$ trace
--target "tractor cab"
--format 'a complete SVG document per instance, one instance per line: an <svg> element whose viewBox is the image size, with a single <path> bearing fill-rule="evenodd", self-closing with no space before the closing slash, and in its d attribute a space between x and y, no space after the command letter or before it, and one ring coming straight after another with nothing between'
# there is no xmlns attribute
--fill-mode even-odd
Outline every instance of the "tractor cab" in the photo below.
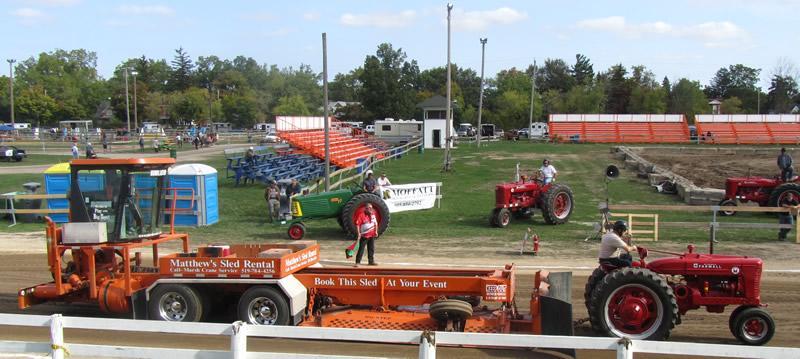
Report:
<svg viewBox="0 0 800 359"><path fill-rule="evenodd" d="M161 225L163 221L163 205L167 169L176 162L172 158L134 158L132 159L76 159L71 162L71 183L68 196L70 215L70 222L64 225L64 238L66 242L82 243L125 242L158 237L161 233Z"/></svg>

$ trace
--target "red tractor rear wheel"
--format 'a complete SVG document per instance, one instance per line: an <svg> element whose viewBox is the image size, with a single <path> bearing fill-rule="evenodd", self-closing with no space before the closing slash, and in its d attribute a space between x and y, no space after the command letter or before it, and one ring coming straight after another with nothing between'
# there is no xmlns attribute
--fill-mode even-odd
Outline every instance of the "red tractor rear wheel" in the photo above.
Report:
<svg viewBox="0 0 800 359"><path fill-rule="evenodd" d="M585 305L588 312L591 312L591 297L594 290L598 283L602 280L606 273L602 268L598 267L591 274L588 278L585 287L584 295ZM599 327L595 325L592 325L592 329L596 331L600 331Z"/></svg>
<svg viewBox="0 0 800 359"><path fill-rule="evenodd" d="M785 183L780 185L773 189L770 195L768 203L770 207L779 207L779 203L783 200L787 193L793 193L796 199L800 197L800 184L792 183Z"/></svg>
<svg viewBox="0 0 800 359"><path fill-rule="evenodd" d="M573 201L573 195L571 190L567 185L553 183L544 194L540 200L543 217L546 223L551 224L562 224L567 222L574 208Z"/></svg>
<svg viewBox="0 0 800 359"><path fill-rule="evenodd" d="M378 195L370 193L362 193L354 196L344 205L342 212L342 217L343 226L349 237L355 239L357 236L357 228L354 220L363 213L367 203L372 204L378 224L378 233L379 237L388 228L390 221L390 215L388 206Z"/></svg>
<svg viewBox="0 0 800 359"><path fill-rule="evenodd" d="M678 307L672 290L663 277L647 269L639 268L623 268L607 274L596 286L592 293L590 307L590 318L593 327L599 328L601 332L609 336L625 337L642 340L663 340L668 338L671 330L676 324L678 316Z"/></svg>

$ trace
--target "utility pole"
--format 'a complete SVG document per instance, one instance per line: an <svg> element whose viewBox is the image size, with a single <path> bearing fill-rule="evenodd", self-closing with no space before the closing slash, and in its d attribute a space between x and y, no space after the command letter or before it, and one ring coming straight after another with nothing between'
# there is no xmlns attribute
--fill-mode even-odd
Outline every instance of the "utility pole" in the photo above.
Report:
<svg viewBox="0 0 800 359"><path fill-rule="evenodd" d="M760 106L760 99L761 87L757 88L757 114L761 115Z"/></svg>
<svg viewBox="0 0 800 359"><path fill-rule="evenodd" d="M531 101L530 105L529 124L527 131L529 141L532 141L532 126L534 110L535 88L536 65L536 60L534 60L532 80L532 84Z"/></svg>
<svg viewBox="0 0 800 359"><path fill-rule="evenodd" d="M138 73L138 72L134 70L130 73L133 75L133 82L134 92L133 96L134 100L134 128L138 129L138 119L137 98L137 82L136 77Z"/></svg>
<svg viewBox="0 0 800 359"><path fill-rule="evenodd" d="M327 60L327 42L326 33L322 33L323 66L323 86L324 130L325 167L324 186L326 192L330 190L330 146L329 129L330 125L328 107L328 93Z"/></svg>
<svg viewBox="0 0 800 359"><path fill-rule="evenodd" d="M126 99L125 97L126 108L127 126L128 136L133 139L133 133L131 132L130 115L129 95L128 90L129 86L128 85L128 69L126 66L124 69L125 89L125 93Z"/></svg>
<svg viewBox="0 0 800 359"><path fill-rule="evenodd" d="M9 64L10 82L10 115L12 126L13 128L15 124L15 117L14 94L14 81L13 64L17 61L14 59L6 59Z"/></svg>
<svg viewBox="0 0 800 359"><path fill-rule="evenodd" d="M445 123L446 127L445 132L446 136L445 149L444 164L443 171L448 172L451 170L451 141L452 113L451 90L451 11L453 8L453 4L447 3L447 70L446 93L447 108L446 113L446 119Z"/></svg>
<svg viewBox="0 0 800 359"><path fill-rule="evenodd" d="M485 46L487 42L487 38L481 38L480 42L482 46L481 67L481 80L479 100L478 124L477 139L477 146L479 150L481 145L482 125L482 110L484 87L484 74L485 52Z"/></svg>

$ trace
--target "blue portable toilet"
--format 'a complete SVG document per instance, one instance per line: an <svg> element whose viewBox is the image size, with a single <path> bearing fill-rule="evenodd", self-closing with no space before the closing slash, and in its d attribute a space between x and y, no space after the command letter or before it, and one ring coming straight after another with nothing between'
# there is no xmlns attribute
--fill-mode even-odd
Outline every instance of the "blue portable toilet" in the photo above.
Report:
<svg viewBox="0 0 800 359"><path fill-rule="evenodd" d="M67 194L71 184L69 163L60 163L50 167L44 171L45 194ZM100 191L104 189L104 176L102 171L90 171L88 172L80 172L79 177L80 187L86 191ZM48 199L47 202L48 209L69 209L69 201L65 198L63 199ZM64 223L68 222L69 218L68 214L63 213L49 215L52 220L57 223Z"/></svg>
<svg viewBox="0 0 800 359"><path fill-rule="evenodd" d="M219 222L219 207L217 170L207 165L201 164L182 164L171 167L168 172L169 182L169 188L177 189L175 194L178 198L175 205L175 226L207 226ZM173 192L168 192L165 197L166 202L165 223L169 223L171 214ZM190 199L194 194L194 202Z"/></svg>

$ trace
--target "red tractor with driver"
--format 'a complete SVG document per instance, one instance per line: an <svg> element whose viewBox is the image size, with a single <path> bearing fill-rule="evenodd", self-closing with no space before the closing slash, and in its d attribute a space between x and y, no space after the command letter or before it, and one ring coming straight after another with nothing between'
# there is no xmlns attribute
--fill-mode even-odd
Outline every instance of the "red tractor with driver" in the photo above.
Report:
<svg viewBox="0 0 800 359"><path fill-rule="evenodd" d="M520 181L497 184L495 192L496 203L490 217L490 225L497 227L506 227L510 222L512 215L518 218L532 217L534 209L540 209L544 220L549 224L562 224L567 222L573 210L573 193L567 185L553 182L546 184L539 180L528 180L523 176Z"/></svg>
<svg viewBox="0 0 800 359"><path fill-rule="evenodd" d="M737 306L730 315L729 328L734 337L747 345L763 345L771 339L775 331L775 323L770 314L763 309L764 305L760 299L760 281L763 263L759 258L696 253L690 244L686 253L659 252L672 255L646 262L648 250L638 246L639 261L631 267L618 268L605 264L595 269L586 283L584 297L593 331L610 336L627 337L631 339L660 340L667 339L671 331L688 311L705 307L708 312L722 313L727 305Z"/></svg>
<svg viewBox="0 0 800 359"><path fill-rule="evenodd" d="M740 203L755 202L760 206L765 207L777 207L780 202L787 192L791 192L800 197L800 180L796 177L788 182L784 182L778 175L772 178L762 177L749 177L734 177L726 179L725 188L725 196L719 203L720 206L736 206ZM719 213L728 216L734 215L737 211L729 210L724 210Z"/></svg>

